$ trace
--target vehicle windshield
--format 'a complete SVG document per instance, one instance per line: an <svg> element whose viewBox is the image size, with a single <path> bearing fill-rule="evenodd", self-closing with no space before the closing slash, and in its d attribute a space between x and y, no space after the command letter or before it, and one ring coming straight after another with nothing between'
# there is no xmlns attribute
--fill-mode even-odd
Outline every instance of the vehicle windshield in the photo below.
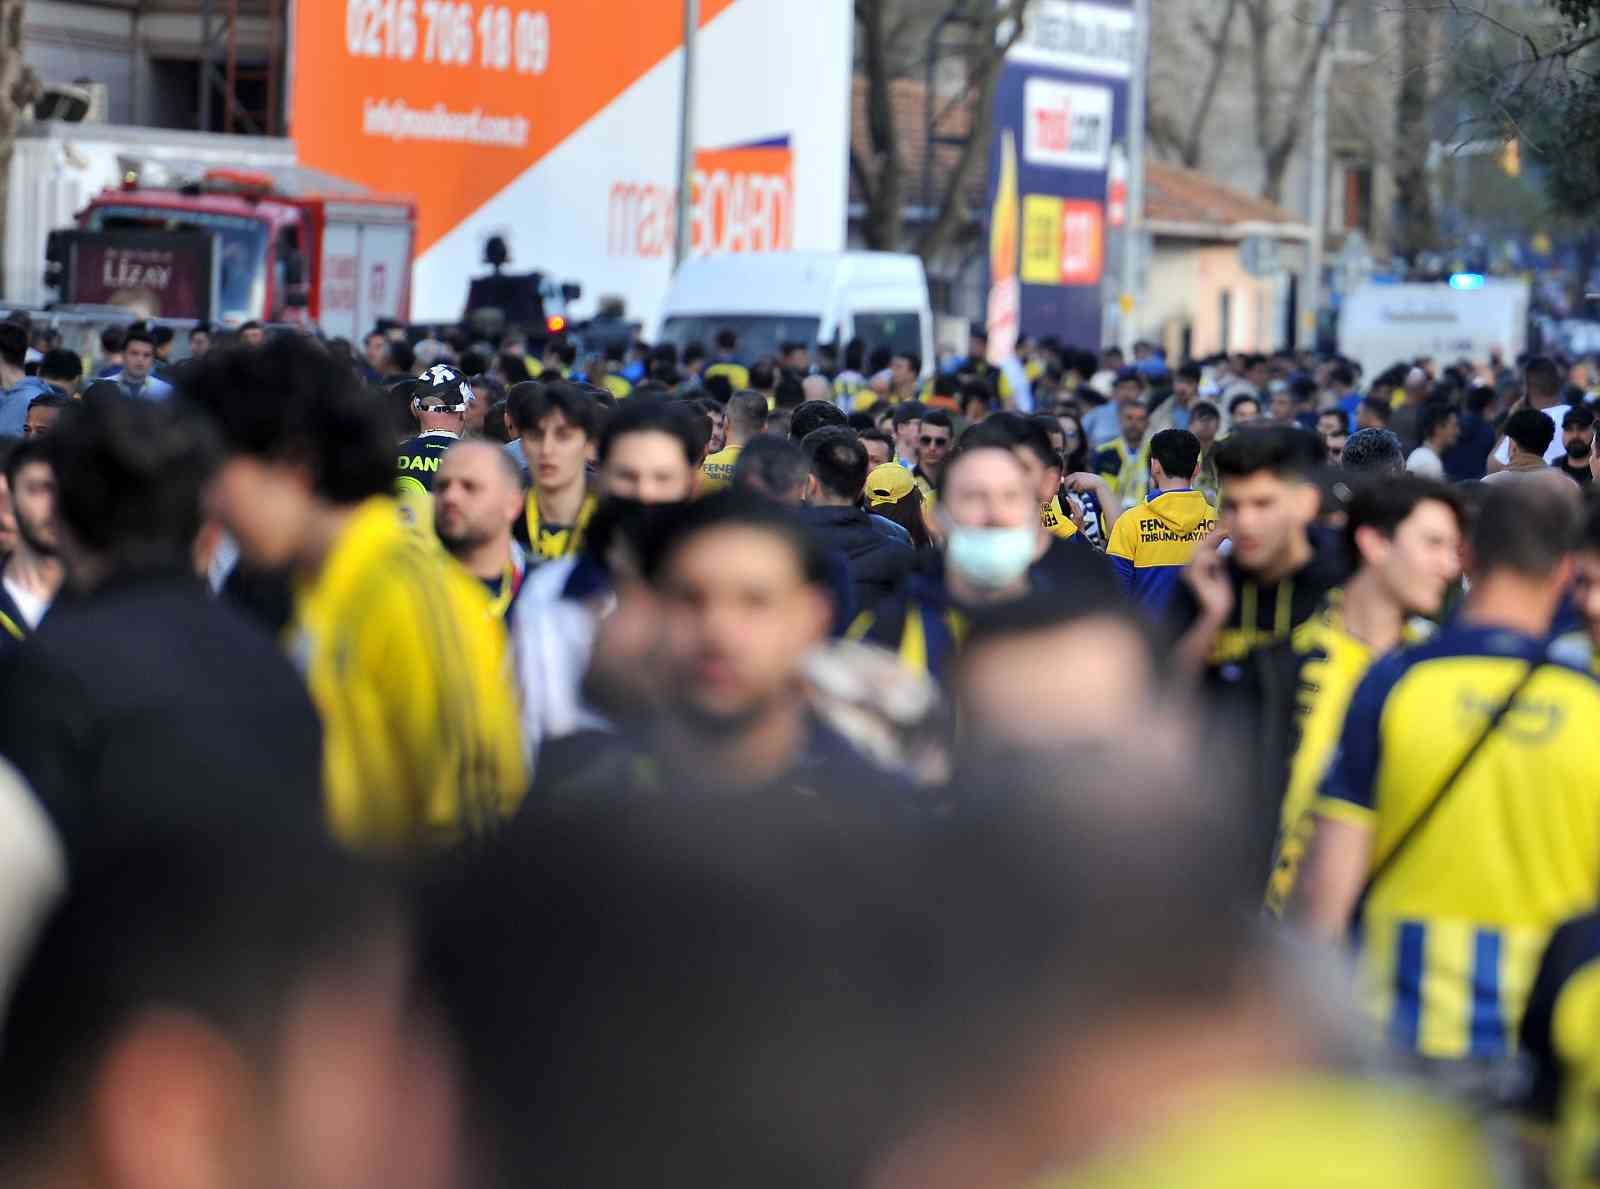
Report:
<svg viewBox="0 0 1600 1189"><path fill-rule="evenodd" d="M205 230L219 232L220 307L214 314L219 320L233 321L265 318L267 224L260 220L202 211L189 211L129 204L98 207L90 215L89 230Z"/></svg>
<svg viewBox="0 0 1600 1189"><path fill-rule="evenodd" d="M787 342L801 343L809 347L816 345L820 324L820 318L797 315L735 315L697 314L667 317L662 327L661 340L675 345L680 349L691 343L702 344L710 355L715 355L715 338L722 330L732 330L738 337L737 356L746 362L777 354L780 344Z"/></svg>

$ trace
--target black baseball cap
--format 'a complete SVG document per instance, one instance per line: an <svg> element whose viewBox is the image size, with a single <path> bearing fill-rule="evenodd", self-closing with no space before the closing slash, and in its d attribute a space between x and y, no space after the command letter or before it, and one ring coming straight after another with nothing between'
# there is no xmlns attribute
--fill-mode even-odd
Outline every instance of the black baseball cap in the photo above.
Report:
<svg viewBox="0 0 1600 1189"><path fill-rule="evenodd" d="M413 399L437 412L463 412L473 400L474 396L470 383L465 375L455 367L445 364L434 364L417 376Z"/></svg>

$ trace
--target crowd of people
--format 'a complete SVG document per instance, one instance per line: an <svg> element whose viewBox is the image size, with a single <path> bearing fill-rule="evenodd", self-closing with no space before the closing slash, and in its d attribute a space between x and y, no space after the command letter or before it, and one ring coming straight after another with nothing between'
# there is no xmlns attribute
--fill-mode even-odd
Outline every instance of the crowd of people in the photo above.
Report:
<svg viewBox="0 0 1600 1189"><path fill-rule="evenodd" d="M1300 353L1168 362L1154 345L1095 353L1030 338L998 369L976 331L966 354L935 363L861 342L746 360L730 331L705 348L508 338L492 347L381 326L358 348L294 333L196 331L182 360L146 326L110 331L87 368L8 321L0 336L0 1169L17 1189L284 1186L330 1189L510 1189L529 1185L764 1184L882 1189L1249 1185L1591 1185L1600 1173L1600 494L1592 374L1581 360L1405 361L1380 376Z"/></svg>

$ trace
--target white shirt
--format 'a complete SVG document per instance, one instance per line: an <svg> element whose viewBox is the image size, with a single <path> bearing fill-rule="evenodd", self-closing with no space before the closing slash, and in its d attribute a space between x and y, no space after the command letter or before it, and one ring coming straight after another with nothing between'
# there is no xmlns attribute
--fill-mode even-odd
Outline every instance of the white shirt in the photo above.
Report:
<svg viewBox="0 0 1600 1189"><path fill-rule="evenodd" d="M1445 476L1444 470L1440 456L1427 445L1423 444L1413 451L1407 460L1406 468L1408 472L1429 478L1442 480Z"/></svg>
<svg viewBox="0 0 1600 1189"><path fill-rule="evenodd" d="M1553 423L1556 430L1545 456L1546 463L1554 464L1567 454L1562 440L1561 427L1562 421L1570 410L1571 405L1563 404L1542 410ZM1510 439L1503 438L1491 457L1503 465L1510 465Z"/></svg>
<svg viewBox="0 0 1600 1189"><path fill-rule="evenodd" d="M25 620L27 627L31 630L36 628L50 604L50 599L33 593L12 582L8 577L3 582L6 593L10 596Z"/></svg>

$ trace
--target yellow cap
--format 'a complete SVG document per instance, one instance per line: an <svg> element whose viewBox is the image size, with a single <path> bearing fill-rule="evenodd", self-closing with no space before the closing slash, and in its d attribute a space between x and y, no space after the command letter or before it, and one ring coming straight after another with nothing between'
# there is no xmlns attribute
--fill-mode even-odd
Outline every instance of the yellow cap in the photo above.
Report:
<svg viewBox="0 0 1600 1189"><path fill-rule="evenodd" d="M865 489L870 507L896 503L907 496L915 487L911 472L905 467L896 462L890 462L879 466L870 472L866 480Z"/></svg>

